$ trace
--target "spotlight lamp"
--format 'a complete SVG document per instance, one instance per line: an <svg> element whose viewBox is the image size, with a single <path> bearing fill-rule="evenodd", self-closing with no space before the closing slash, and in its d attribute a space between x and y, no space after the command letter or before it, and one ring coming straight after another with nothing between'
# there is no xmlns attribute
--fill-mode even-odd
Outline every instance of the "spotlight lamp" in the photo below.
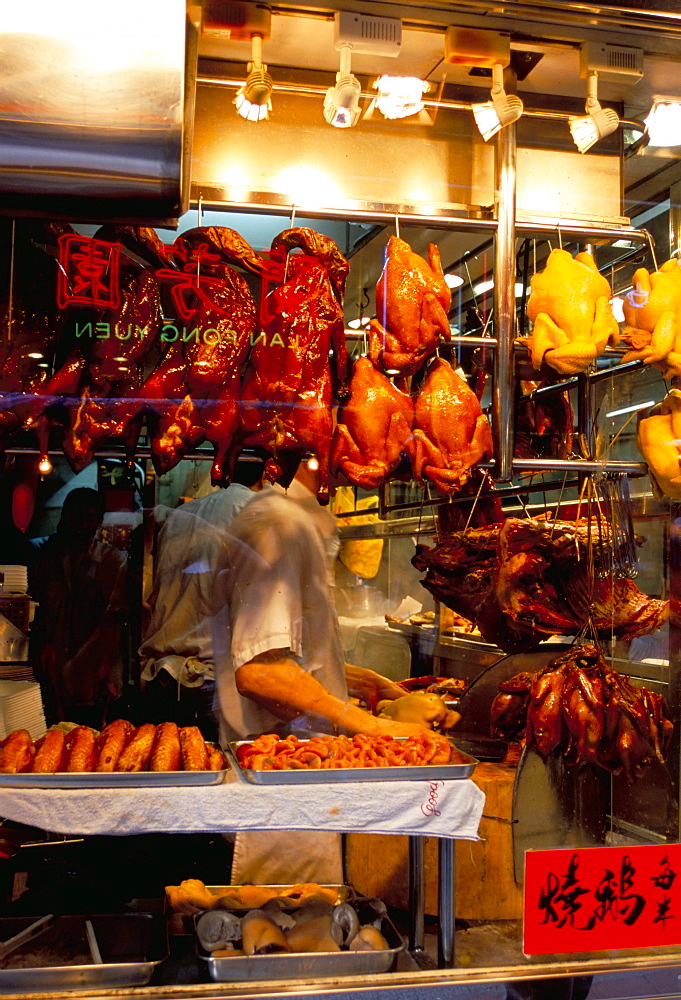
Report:
<svg viewBox="0 0 681 1000"><path fill-rule="evenodd" d="M382 75L373 83L373 88L377 90L377 94L367 112L366 117L370 117L369 111L376 107L382 113L385 118L394 120L421 114L424 110L423 96L430 90L430 84L426 81L416 77L405 77Z"/></svg>
<svg viewBox="0 0 681 1000"><path fill-rule="evenodd" d="M587 97L585 107L587 113L584 117L574 116L569 118L569 126L574 142L581 153L587 152L598 140L611 134L620 126L619 117L613 109L602 109L597 97L597 86L598 74L594 70L587 73Z"/></svg>
<svg viewBox="0 0 681 1000"><path fill-rule="evenodd" d="M492 68L492 86L490 95L491 100L487 102L473 105L472 108L476 124L484 140L487 141L504 127L517 121L523 113L523 104L520 98L515 95L506 94L503 81L503 66L499 63L495 63Z"/></svg>
<svg viewBox="0 0 681 1000"><path fill-rule="evenodd" d="M267 67L262 61L262 49L263 37L259 34L253 34L251 38L252 61L248 65L248 77L243 87L239 89L234 101L238 114L246 120L256 122L267 119L272 108L271 97L273 86L273 81L267 71Z"/></svg>
<svg viewBox="0 0 681 1000"><path fill-rule="evenodd" d="M329 88L325 96L323 111L324 117L329 124L339 128L346 128L354 126L358 121L361 114L359 104L361 93L361 84L351 72L351 45L342 43L339 47L340 55L340 68L336 76L336 83L334 87Z"/></svg>

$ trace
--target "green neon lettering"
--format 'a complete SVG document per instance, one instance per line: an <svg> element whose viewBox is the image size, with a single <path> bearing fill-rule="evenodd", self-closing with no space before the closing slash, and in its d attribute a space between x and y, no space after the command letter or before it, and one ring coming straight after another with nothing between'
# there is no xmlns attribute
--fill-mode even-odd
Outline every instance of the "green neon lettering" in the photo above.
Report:
<svg viewBox="0 0 681 1000"><path fill-rule="evenodd" d="M179 336L179 331L177 327L171 324L167 324L162 327L160 338L162 342L176 342Z"/></svg>
<svg viewBox="0 0 681 1000"><path fill-rule="evenodd" d="M110 339L111 333L111 328L109 323L96 323L95 326L95 331L103 331L96 333L96 339Z"/></svg>
<svg viewBox="0 0 681 1000"><path fill-rule="evenodd" d="M79 323L76 320L75 327L75 335L77 339L87 335L91 340L93 335L92 322L87 322L81 327Z"/></svg>

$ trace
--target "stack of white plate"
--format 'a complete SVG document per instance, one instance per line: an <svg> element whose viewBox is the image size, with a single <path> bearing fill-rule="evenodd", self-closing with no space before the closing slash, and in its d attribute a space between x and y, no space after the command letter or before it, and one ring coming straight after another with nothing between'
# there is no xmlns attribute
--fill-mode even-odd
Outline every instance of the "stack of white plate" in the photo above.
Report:
<svg viewBox="0 0 681 1000"><path fill-rule="evenodd" d="M26 594L28 585L27 567L19 565L0 565L0 580L5 594L9 593Z"/></svg>
<svg viewBox="0 0 681 1000"><path fill-rule="evenodd" d="M46 724L39 683L34 682L1 680L0 685L0 739L4 739L10 733L17 729L27 729L34 741L39 738L46 732Z"/></svg>

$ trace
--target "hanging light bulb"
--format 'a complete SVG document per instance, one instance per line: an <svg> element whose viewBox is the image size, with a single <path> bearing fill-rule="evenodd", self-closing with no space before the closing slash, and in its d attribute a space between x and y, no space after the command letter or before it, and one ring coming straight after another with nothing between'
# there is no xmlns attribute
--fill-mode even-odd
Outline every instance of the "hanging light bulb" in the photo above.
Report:
<svg viewBox="0 0 681 1000"><path fill-rule="evenodd" d="M52 471L53 467L49 458L45 453L40 459L38 466L38 470L41 475L47 475Z"/></svg>
<svg viewBox="0 0 681 1000"><path fill-rule="evenodd" d="M652 108L645 120L648 129L650 146L659 147L668 147L681 145L681 101L664 98L655 98Z"/></svg>
<svg viewBox="0 0 681 1000"><path fill-rule="evenodd" d="M248 65L248 77L243 87L238 91L234 101L238 114L246 120L256 122L267 119L272 108L271 97L273 86L273 81L267 71L267 67L262 61L262 49L263 37L259 34L252 34L251 39L252 60Z"/></svg>
<svg viewBox="0 0 681 1000"><path fill-rule="evenodd" d="M419 78L384 75L375 80L372 86L377 90L377 94L367 109L365 118L371 118L375 107L379 109L385 118L393 120L400 119L423 113L430 119L424 111L423 97L430 89L430 83Z"/></svg>
<svg viewBox="0 0 681 1000"><path fill-rule="evenodd" d="M569 118L569 127L574 141L580 153L585 153L600 139L614 132L619 126L619 117L613 109L602 109L597 97L597 84L598 74L594 70L587 73L587 96L585 105L586 117L574 116Z"/></svg>
<svg viewBox="0 0 681 1000"><path fill-rule="evenodd" d="M351 45L342 43L339 47L340 55L340 68L336 76L336 85L328 89L325 97L323 112L325 120L330 124L339 128L353 127L359 119L361 112L359 105L361 93L361 85L355 76L351 72Z"/></svg>
<svg viewBox="0 0 681 1000"><path fill-rule="evenodd" d="M502 128L518 120L522 115L524 106L520 98L515 95L507 95L503 83L503 66L496 62L492 68L492 86L490 95L491 101L472 105L472 108L476 124L484 140L488 141Z"/></svg>

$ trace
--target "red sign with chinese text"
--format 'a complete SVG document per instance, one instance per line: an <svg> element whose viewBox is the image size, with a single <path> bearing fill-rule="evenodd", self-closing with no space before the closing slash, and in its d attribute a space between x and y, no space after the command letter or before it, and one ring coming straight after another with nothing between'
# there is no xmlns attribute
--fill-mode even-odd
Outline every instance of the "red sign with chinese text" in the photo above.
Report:
<svg viewBox="0 0 681 1000"><path fill-rule="evenodd" d="M528 955L588 952L681 944L681 877L681 844L609 848L605 847L526 852L524 894L524 953Z"/></svg>

